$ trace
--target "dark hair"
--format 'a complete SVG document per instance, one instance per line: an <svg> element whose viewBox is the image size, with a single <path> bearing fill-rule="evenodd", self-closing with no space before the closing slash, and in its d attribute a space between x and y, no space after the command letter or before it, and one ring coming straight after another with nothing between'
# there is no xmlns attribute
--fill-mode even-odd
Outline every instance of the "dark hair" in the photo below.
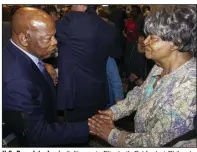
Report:
<svg viewBox="0 0 197 152"><path fill-rule="evenodd" d="M160 37L165 41L169 41L173 42L177 47L178 45L178 50L181 52L189 52L193 54L194 55L196 51L196 6L194 5L171 5L156 11L158 10L154 10L146 17L144 30L146 34L158 35Z"/></svg>
<svg viewBox="0 0 197 152"><path fill-rule="evenodd" d="M96 8L97 10L98 5L87 5L86 13L87 12L91 14L92 13L96 13Z"/></svg>
<svg viewBox="0 0 197 152"><path fill-rule="evenodd" d="M132 11L134 8L138 15L139 14L141 13L141 10L139 6L137 5L131 5L131 14L132 12Z"/></svg>
<svg viewBox="0 0 197 152"><path fill-rule="evenodd" d="M58 14L58 12L55 6L53 5L46 5L44 9L44 11L46 11L50 16L52 13L57 14Z"/></svg>
<svg viewBox="0 0 197 152"><path fill-rule="evenodd" d="M8 7L3 7L2 10L2 21L10 21L10 15L9 17L10 12L10 8Z"/></svg>
<svg viewBox="0 0 197 152"><path fill-rule="evenodd" d="M150 6L148 5L143 5L141 9L143 13L147 10L150 11Z"/></svg>
<svg viewBox="0 0 197 152"><path fill-rule="evenodd" d="M87 7L91 8L95 10L96 10L99 5L87 5Z"/></svg>

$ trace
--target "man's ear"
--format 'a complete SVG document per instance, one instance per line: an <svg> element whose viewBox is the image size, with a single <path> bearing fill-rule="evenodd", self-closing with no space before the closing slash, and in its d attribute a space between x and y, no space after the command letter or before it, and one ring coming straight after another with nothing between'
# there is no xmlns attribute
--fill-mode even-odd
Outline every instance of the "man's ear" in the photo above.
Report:
<svg viewBox="0 0 197 152"><path fill-rule="evenodd" d="M18 36L19 41L22 46L27 47L28 45L28 37L26 33L21 32Z"/></svg>

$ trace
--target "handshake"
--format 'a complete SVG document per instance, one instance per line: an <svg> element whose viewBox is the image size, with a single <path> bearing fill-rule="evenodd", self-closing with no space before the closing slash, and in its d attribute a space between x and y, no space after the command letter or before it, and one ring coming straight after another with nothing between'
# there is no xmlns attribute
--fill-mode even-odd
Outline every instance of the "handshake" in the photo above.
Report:
<svg viewBox="0 0 197 152"><path fill-rule="evenodd" d="M114 114L111 109L106 110L101 111L99 110L97 114L96 114L90 118L88 119L88 123L90 131L90 134L96 135L97 136L107 141L108 141L108 137L111 131L114 127Z"/></svg>

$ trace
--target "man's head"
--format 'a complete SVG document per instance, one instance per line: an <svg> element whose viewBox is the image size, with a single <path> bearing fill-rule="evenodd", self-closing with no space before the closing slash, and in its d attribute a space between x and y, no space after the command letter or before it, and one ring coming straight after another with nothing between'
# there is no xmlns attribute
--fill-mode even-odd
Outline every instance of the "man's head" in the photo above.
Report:
<svg viewBox="0 0 197 152"><path fill-rule="evenodd" d="M17 10L12 19L12 40L20 47L31 54L37 57L42 59L50 57L50 56L54 51L56 49L57 41L54 36L56 31L54 23L51 17L45 12L39 9L35 8L28 7L24 7Z"/></svg>
<svg viewBox="0 0 197 152"><path fill-rule="evenodd" d="M78 11L85 12L87 8L87 6L85 5L72 5L71 10L74 11Z"/></svg>

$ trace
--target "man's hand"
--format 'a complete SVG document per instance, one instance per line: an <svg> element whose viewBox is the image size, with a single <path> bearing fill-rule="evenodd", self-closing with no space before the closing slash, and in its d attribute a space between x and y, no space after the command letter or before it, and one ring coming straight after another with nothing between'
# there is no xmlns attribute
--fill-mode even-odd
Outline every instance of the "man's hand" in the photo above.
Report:
<svg viewBox="0 0 197 152"><path fill-rule="evenodd" d="M114 128L114 124L112 119L110 117L109 119L105 119L105 116L104 116L100 114L97 114L91 118L88 119L88 124L90 129L90 133L94 135L96 135L103 139L107 141L108 139L108 137L112 129Z"/></svg>

